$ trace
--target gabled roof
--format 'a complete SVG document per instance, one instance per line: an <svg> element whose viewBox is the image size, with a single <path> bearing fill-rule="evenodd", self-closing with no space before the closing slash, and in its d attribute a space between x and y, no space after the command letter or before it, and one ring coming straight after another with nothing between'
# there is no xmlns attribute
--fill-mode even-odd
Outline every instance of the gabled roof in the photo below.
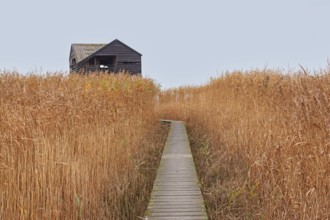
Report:
<svg viewBox="0 0 330 220"><path fill-rule="evenodd" d="M71 52L75 53L76 61L78 63L88 57L92 54L99 50L108 44L72 44L71 48Z"/></svg>
<svg viewBox="0 0 330 220"><path fill-rule="evenodd" d="M119 40L117 39L114 40L107 45L105 46L110 46L112 44L117 42L121 44L125 47L132 51L132 52L137 54L141 56L142 56L142 54L133 49Z"/></svg>
<svg viewBox="0 0 330 220"><path fill-rule="evenodd" d="M76 63L87 60L94 55L99 52L103 49L115 43L119 43L130 50L134 53L138 54L138 55L142 56L142 54L133 49L117 39L114 40L108 44L72 44L71 51L71 53L75 53L76 59L77 57Z"/></svg>

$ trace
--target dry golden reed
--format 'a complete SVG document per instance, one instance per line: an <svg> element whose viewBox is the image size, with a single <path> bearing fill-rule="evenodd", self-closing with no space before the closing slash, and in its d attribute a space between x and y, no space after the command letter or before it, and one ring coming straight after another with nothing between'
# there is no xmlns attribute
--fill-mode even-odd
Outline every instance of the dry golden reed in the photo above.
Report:
<svg viewBox="0 0 330 220"><path fill-rule="evenodd" d="M120 74L116 75L92 75L84 76L74 75L22 76L18 74L3 73L0 78L0 219L133 219L143 214L151 188L156 164L160 154L165 135L157 121L154 111L154 97L158 90L152 80Z"/></svg>
<svg viewBox="0 0 330 220"><path fill-rule="evenodd" d="M283 74L279 71L264 70L228 73L221 77L211 80L206 86L181 88L165 91L159 96L159 103L157 107L160 117L186 121L189 129L189 136L192 143L208 211L211 219L330 219L330 70L322 71L314 75L307 75L303 73L289 74Z"/></svg>

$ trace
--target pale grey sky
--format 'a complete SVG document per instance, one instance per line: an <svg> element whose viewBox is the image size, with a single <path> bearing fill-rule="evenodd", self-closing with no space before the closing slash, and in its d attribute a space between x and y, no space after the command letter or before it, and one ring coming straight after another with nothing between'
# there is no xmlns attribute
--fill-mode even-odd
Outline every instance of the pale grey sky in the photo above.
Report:
<svg viewBox="0 0 330 220"><path fill-rule="evenodd" d="M158 1L152 0L95 0L91 1L83 0L58 0L54 1L46 0L12 0L0 2L0 28L0 69L16 70L22 73L34 71L68 71L68 57L71 43L108 43L117 38L143 54L142 61L143 74L154 79L165 88L174 87L182 85L199 85L207 82L210 78L229 70L260 68L297 68L299 64L312 70L327 67L327 60L330 56L330 1L326 0L175 0Z"/></svg>

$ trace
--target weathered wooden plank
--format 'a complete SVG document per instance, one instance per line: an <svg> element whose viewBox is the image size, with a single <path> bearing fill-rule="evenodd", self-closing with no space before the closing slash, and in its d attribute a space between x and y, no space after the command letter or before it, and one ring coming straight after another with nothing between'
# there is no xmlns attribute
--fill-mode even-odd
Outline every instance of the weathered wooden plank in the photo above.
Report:
<svg viewBox="0 0 330 220"><path fill-rule="evenodd" d="M194 216L186 217L180 216L182 217L149 217L145 219L152 220L205 220L205 217Z"/></svg>
<svg viewBox="0 0 330 220"><path fill-rule="evenodd" d="M161 208L165 209L172 208L177 208L181 207L182 208L195 207L199 208L202 206L198 203L188 201L184 202L178 201L163 201L165 202L160 202L152 204L153 210L154 208L156 209Z"/></svg>
<svg viewBox="0 0 330 220"><path fill-rule="evenodd" d="M174 212L158 213L152 213L151 212L150 217L182 217L180 216L187 217L197 216L200 217L208 217L202 212L193 212L189 211L191 212Z"/></svg>
<svg viewBox="0 0 330 220"><path fill-rule="evenodd" d="M168 137L154 184L153 191L149 203L148 208L145 214L145 219L192 219L208 219L205 207L199 185L197 174L184 124L181 122L176 122L172 121L170 131ZM164 120L162 121L169 122Z"/></svg>

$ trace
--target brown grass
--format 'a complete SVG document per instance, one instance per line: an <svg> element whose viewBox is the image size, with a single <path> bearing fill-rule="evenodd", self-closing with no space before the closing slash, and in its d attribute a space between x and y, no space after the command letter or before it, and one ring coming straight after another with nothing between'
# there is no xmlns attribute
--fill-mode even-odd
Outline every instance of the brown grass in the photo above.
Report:
<svg viewBox="0 0 330 220"><path fill-rule="evenodd" d="M166 91L161 94L158 109L160 117L187 121L190 139L192 143L208 211L211 219L330 219L330 71L323 71L316 75L310 76L303 74L285 75L278 71L265 70L261 72L257 70L243 73L239 72L231 73L213 80L206 86L189 88L182 88Z"/></svg>
<svg viewBox="0 0 330 220"><path fill-rule="evenodd" d="M116 76L112 75L68 76L55 75L43 76L23 76L12 74L1 74L0 80L0 219L133 219L143 214L152 185L155 170L166 132L160 126L154 113L154 97L158 89L151 80L123 75Z"/></svg>

